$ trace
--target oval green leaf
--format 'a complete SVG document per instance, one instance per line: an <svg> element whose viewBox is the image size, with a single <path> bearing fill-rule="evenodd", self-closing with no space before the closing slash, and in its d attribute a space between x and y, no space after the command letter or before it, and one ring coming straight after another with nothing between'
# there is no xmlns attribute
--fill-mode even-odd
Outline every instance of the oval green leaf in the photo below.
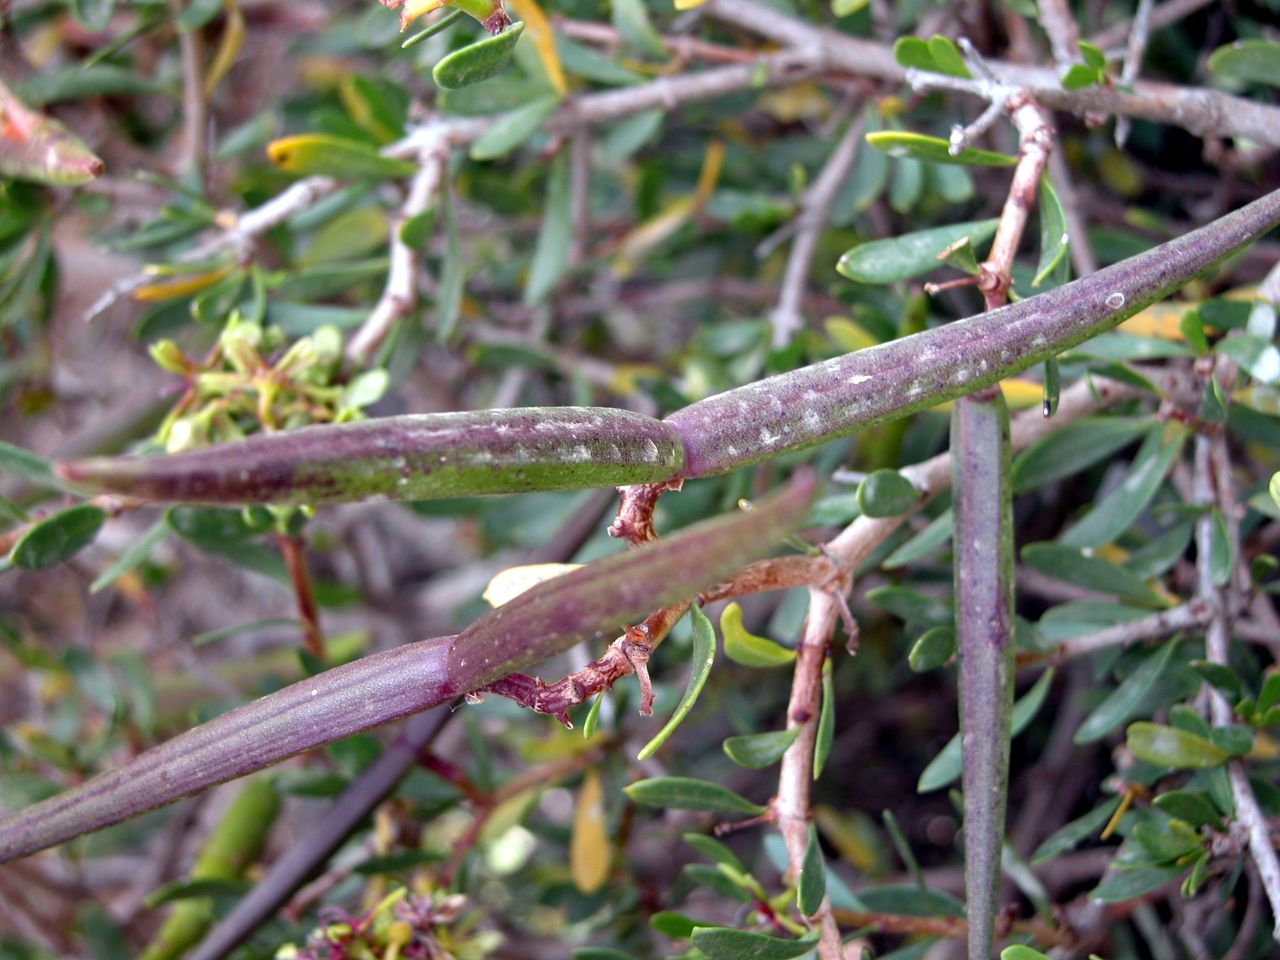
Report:
<svg viewBox="0 0 1280 960"><path fill-rule="evenodd" d="M821 775L833 742L835 718L835 696L832 663L828 658L823 666L822 685L822 701L816 730L813 766L813 779L818 779Z"/></svg>
<svg viewBox="0 0 1280 960"><path fill-rule="evenodd" d="M808 843L801 870L797 880L797 905L801 913L807 917L817 913L826 894L825 869L816 827L810 823Z"/></svg>
<svg viewBox="0 0 1280 960"><path fill-rule="evenodd" d="M850 280L868 284L888 284L920 276L940 266L939 257L953 244L967 237L974 246L993 236L998 225L998 218L980 221L959 223L908 234L893 238L866 242L847 251L837 263L837 271Z"/></svg>
<svg viewBox="0 0 1280 960"><path fill-rule="evenodd" d="M897 516L908 511L918 502L920 494L910 480L897 471L890 469L872 471L857 488L856 501L863 515L873 518L883 518Z"/></svg>
<svg viewBox="0 0 1280 960"><path fill-rule="evenodd" d="M908 655L908 665L913 672L927 672L941 667L952 657L956 649L955 630L950 626L936 626L928 630L917 639Z"/></svg>
<svg viewBox="0 0 1280 960"><path fill-rule="evenodd" d="M524 22L515 22L495 36L487 37L475 43L451 53L440 60L432 70L432 76L438 86L445 89L456 89L480 82L496 75L504 69L511 59L517 42L524 29Z"/></svg>
<svg viewBox="0 0 1280 960"><path fill-rule="evenodd" d="M107 512L93 505L82 504L72 507L46 518L33 526L16 543L11 554L12 562L22 569L44 569L65 561L92 542L108 517Z"/></svg>
<svg viewBox="0 0 1280 960"><path fill-rule="evenodd" d="M767 808L753 803L735 792L712 782L686 777L662 777L637 781L623 790L635 802L650 806L715 813L757 815L764 813Z"/></svg>
<svg viewBox="0 0 1280 960"><path fill-rule="evenodd" d="M1148 722L1135 722L1127 728L1126 745L1130 752L1141 761L1172 769L1203 769L1217 767L1230 758L1228 753L1207 739L1181 729Z"/></svg>
<svg viewBox="0 0 1280 960"><path fill-rule="evenodd" d="M1280 86L1280 43L1264 39L1246 39L1218 48L1208 59L1209 69L1220 75L1240 80Z"/></svg>
<svg viewBox="0 0 1280 960"><path fill-rule="evenodd" d="M732 761L743 767L758 769L767 767L778 761L799 735L802 728L797 726L787 730L736 736L728 738L723 742L723 750Z"/></svg>

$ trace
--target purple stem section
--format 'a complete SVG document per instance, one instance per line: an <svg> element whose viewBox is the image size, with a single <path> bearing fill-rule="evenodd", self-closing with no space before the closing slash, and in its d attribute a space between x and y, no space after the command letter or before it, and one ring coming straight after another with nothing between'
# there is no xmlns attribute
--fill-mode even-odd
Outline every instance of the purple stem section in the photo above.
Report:
<svg viewBox="0 0 1280 960"><path fill-rule="evenodd" d="M343 424L318 425L165 456L96 458L58 464L58 474L74 485L148 500L221 504L344 502L375 497L409 500L658 482L678 474L683 460L677 432L661 421L628 411L605 408L537 407L455 413L408 415Z"/></svg>
<svg viewBox="0 0 1280 960"><path fill-rule="evenodd" d="M1243 245L1253 241L1280 222L1280 191L1276 191L1203 227L1142 254L1055 289L1002 308L744 386L692 404L666 418L679 433L684 445L684 478L718 474L810 446L959 397L1029 367L1105 331L1172 292Z"/></svg>
<svg viewBox="0 0 1280 960"><path fill-rule="evenodd" d="M990 960L998 903L1009 766L1014 674L1012 615L1014 607L1014 574L1011 499L1009 419L1000 391L994 389L956 401L951 418L951 448L953 481L955 609L959 672L960 725L963 766L965 873L969 960Z"/></svg>
<svg viewBox="0 0 1280 960"><path fill-rule="evenodd" d="M432 707L647 615L651 610L685 599L762 556L803 521L816 484L811 472L798 473L786 489L747 512L706 521L639 549L612 556L535 587L475 622L459 635L415 642L341 666L242 706L149 750L124 766L0 820L0 862L18 858L166 804L213 785L256 771L300 752Z"/></svg>

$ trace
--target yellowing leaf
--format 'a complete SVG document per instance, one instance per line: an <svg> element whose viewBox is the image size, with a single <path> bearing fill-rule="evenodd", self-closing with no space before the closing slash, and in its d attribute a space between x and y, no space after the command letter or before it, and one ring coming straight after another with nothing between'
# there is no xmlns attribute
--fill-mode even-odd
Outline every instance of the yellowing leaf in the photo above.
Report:
<svg viewBox="0 0 1280 960"><path fill-rule="evenodd" d="M678 10L689 10L701 6L707 0L674 0L674 7Z"/></svg>
<svg viewBox="0 0 1280 960"><path fill-rule="evenodd" d="M555 44L555 38L549 21L539 5L533 0L508 0L509 5L519 19L525 23L527 32L534 45L544 68L552 84L562 97L568 94L568 86Z"/></svg>
<svg viewBox="0 0 1280 960"><path fill-rule="evenodd" d="M636 227L625 236L612 263L613 274L624 280L633 274L637 265L654 249L680 229L695 211L696 205L692 197L686 197L673 202L665 209Z"/></svg>
<svg viewBox="0 0 1280 960"><path fill-rule="evenodd" d="M1041 383L1016 379L1001 380L999 386L1007 405L1014 409L1023 409L1042 405L1044 394L1044 388ZM946 411L951 409L953 403L949 401L931 408L936 411Z"/></svg>
<svg viewBox="0 0 1280 960"><path fill-rule="evenodd" d="M246 34L246 21L235 0L222 0L227 15L225 24L218 48L211 61L205 75L203 89L204 96L207 100L233 65L242 49Z"/></svg>
<svg viewBox="0 0 1280 960"><path fill-rule="evenodd" d="M614 366L609 377L608 389L620 396L632 396L638 391L638 381L642 378L660 378L663 372L661 367L655 364L633 363L621 363Z"/></svg>
<svg viewBox="0 0 1280 960"><path fill-rule="evenodd" d="M1183 337L1180 327L1181 316L1193 305L1180 302L1162 302L1151 305L1118 326L1119 331L1133 335L1158 337L1170 340L1181 341Z"/></svg>
<svg viewBox="0 0 1280 960"><path fill-rule="evenodd" d="M587 772L578 795L570 844L570 859L571 875L576 888L584 895L590 895L601 889L608 880L611 857L611 846L607 835L603 799L603 789L599 772L593 768Z"/></svg>
<svg viewBox="0 0 1280 960"><path fill-rule="evenodd" d="M193 294L209 287L230 275L234 267L228 266L217 270L184 276L171 280L144 285L136 289L132 294L135 300L148 302L172 299Z"/></svg>
<svg viewBox="0 0 1280 960"><path fill-rule="evenodd" d="M824 320L823 325L828 337L836 348L847 353L855 352L876 345L879 341L856 321L840 316L832 316Z"/></svg>
<svg viewBox="0 0 1280 960"><path fill-rule="evenodd" d="M724 649L726 657L738 664L750 667L767 668L785 665L793 661L796 655L794 651L784 647L769 639L749 633L742 624L742 608L736 603L729 603L722 612L720 619L721 632L724 640Z"/></svg>
<svg viewBox="0 0 1280 960"><path fill-rule="evenodd" d="M401 30L405 29L412 21L445 5L444 0L407 0L401 11Z"/></svg>
<svg viewBox="0 0 1280 960"><path fill-rule="evenodd" d="M542 582L572 571L579 568L582 564L544 563L512 567L502 571L493 577L483 593L483 598L495 608L504 604Z"/></svg>
<svg viewBox="0 0 1280 960"><path fill-rule="evenodd" d="M723 164L725 149L722 141L710 141L707 146L695 191L694 198L695 203L699 208L709 199L717 183Z"/></svg>

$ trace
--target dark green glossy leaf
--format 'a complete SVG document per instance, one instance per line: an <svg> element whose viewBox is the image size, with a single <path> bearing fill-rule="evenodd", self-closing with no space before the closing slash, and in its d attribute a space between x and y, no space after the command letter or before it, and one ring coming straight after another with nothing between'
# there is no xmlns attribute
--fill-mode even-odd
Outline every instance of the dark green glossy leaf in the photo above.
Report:
<svg viewBox="0 0 1280 960"><path fill-rule="evenodd" d="M1034 543L1022 548L1022 559L1025 564L1056 579L1087 589L1118 596L1154 606L1164 605L1164 598L1139 578L1124 568L1101 558L1058 543Z"/></svg>
<svg viewBox="0 0 1280 960"><path fill-rule="evenodd" d="M1076 524L1059 539L1061 544L1078 547L1096 547L1112 541L1130 527L1150 502L1181 451L1187 431L1177 424L1151 430L1130 467L1129 473L1123 483L1101 500Z"/></svg>
<svg viewBox="0 0 1280 960"><path fill-rule="evenodd" d="M888 586L875 588L866 592L867 599L908 623L930 626L951 625L953 621L953 610L950 602L937 599L907 587Z"/></svg>
<svg viewBox="0 0 1280 960"><path fill-rule="evenodd" d="M525 25L517 21L495 36L487 37L447 55L436 64L432 71L432 76L438 86L445 89L456 89L481 82L497 75L509 64Z"/></svg>
<svg viewBox="0 0 1280 960"><path fill-rule="evenodd" d="M766 808L753 803L734 792L718 784L698 779L682 777L663 777L640 780L626 787L624 791L633 801L650 806L718 813L735 813L751 815L758 815L765 812Z"/></svg>
<svg viewBox="0 0 1280 960"><path fill-rule="evenodd" d="M956 638L954 629L950 626L937 626L928 630L915 641L908 655L908 664L914 672L926 672L941 667L954 655L956 648Z"/></svg>
<svg viewBox="0 0 1280 960"><path fill-rule="evenodd" d="M1189 665L1209 683L1224 694L1230 703L1237 703L1243 695L1243 689L1239 678L1235 671L1228 666L1204 660L1193 660Z"/></svg>
<svg viewBox="0 0 1280 960"><path fill-rule="evenodd" d="M723 743L723 750L730 759L741 766L751 768L762 768L770 766L779 760L799 735L802 728L797 726L787 730L735 736L726 739Z"/></svg>
<svg viewBox="0 0 1280 960"><path fill-rule="evenodd" d="M1134 899L1158 889L1176 877L1182 872L1181 868L1170 868L1154 866L1129 869L1111 869L1090 895L1092 899L1105 903L1119 903Z"/></svg>
<svg viewBox="0 0 1280 960"><path fill-rule="evenodd" d="M967 237L976 246L994 235L999 220L989 220L952 224L882 240L875 240L863 243L846 252L837 263L837 270L848 279L867 284L887 284L920 276L940 266L938 258L952 244Z"/></svg>
<svg viewBox="0 0 1280 960"><path fill-rule="evenodd" d="M569 178L567 157L561 156L553 163L548 180L547 197L534 255L529 270L524 291L524 303L531 306L543 302L555 288L566 270L571 239Z"/></svg>
<svg viewBox="0 0 1280 960"><path fill-rule="evenodd" d="M807 917L817 913L826 895L826 885L825 868L817 831L813 824L809 825L809 837L803 862L797 881L797 905L801 913Z"/></svg>
<svg viewBox="0 0 1280 960"><path fill-rule="evenodd" d="M1208 60L1209 69L1223 76L1244 81L1280 86L1280 43L1267 39L1244 39L1216 49Z"/></svg>
<svg viewBox="0 0 1280 960"><path fill-rule="evenodd" d="M1178 644L1175 639L1164 644L1159 651L1153 653L1088 715L1081 724L1074 737L1074 743L1083 744L1098 740L1133 716L1142 704L1151 688L1164 673Z"/></svg>
<svg viewBox="0 0 1280 960"><path fill-rule="evenodd" d="M1044 282L1067 255L1069 243L1064 211L1061 202L1047 175L1041 178L1038 192L1040 253L1035 275L1031 285L1034 289Z"/></svg>
<svg viewBox="0 0 1280 960"><path fill-rule="evenodd" d="M1204 791L1184 789L1164 793L1154 798L1153 806L1165 813L1198 828L1207 826L1220 827L1222 820L1222 816Z"/></svg>
<svg viewBox="0 0 1280 960"><path fill-rule="evenodd" d="M920 494L910 480L897 471L890 469L882 469L873 472L864 479L857 489L857 503L863 515L874 518L897 516L910 510L920 498Z"/></svg>
<svg viewBox="0 0 1280 960"><path fill-rule="evenodd" d="M1030 861L1033 866L1046 862L1078 845L1082 841L1101 832L1121 802L1117 796L1106 801L1086 814L1068 823L1045 839L1032 854Z"/></svg>
<svg viewBox="0 0 1280 960"><path fill-rule="evenodd" d="M705 685L715 659L716 641L714 627L696 603L690 610L693 628L693 648L691 658L691 671L684 694L671 717L661 730L642 748L637 756L638 761L651 758L681 724L692 709Z"/></svg>
<svg viewBox="0 0 1280 960"><path fill-rule="evenodd" d="M743 863L723 843L705 834L691 833L681 835L684 841L695 848L698 852L718 863L722 863L740 873L746 874L747 870Z"/></svg>
<svg viewBox="0 0 1280 960"><path fill-rule="evenodd" d="M822 686L822 700L815 738L813 769L813 776L815 780L820 777L830 752L834 735L835 713L835 695L832 664L829 658L823 665Z"/></svg>
<svg viewBox="0 0 1280 960"><path fill-rule="evenodd" d="M917 791L921 793L939 789L948 785L960 777L962 770L962 757L960 736L956 734L922 772L917 785ZM1055 674L1055 670L1049 669L1044 672L1024 695L1016 701L1012 709L1010 729L1012 738L1018 736L1035 716L1047 696Z"/></svg>
<svg viewBox="0 0 1280 960"><path fill-rule="evenodd" d="M32 526L14 545L11 558L14 565L26 569L43 569L68 560L93 541L108 517L107 512L93 505L82 504L74 506L48 517Z"/></svg>
<svg viewBox="0 0 1280 960"><path fill-rule="evenodd" d="M1210 731L1209 739L1212 744L1221 749L1231 756L1242 757L1246 755L1252 750L1255 738L1255 731L1247 726L1240 724L1230 724L1225 726L1215 727Z"/></svg>
<svg viewBox="0 0 1280 960"><path fill-rule="evenodd" d="M1058 360L1054 357L1049 357L1044 364L1042 414L1046 418L1052 417L1056 412L1059 403L1060 387L1060 374Z"/></svg>

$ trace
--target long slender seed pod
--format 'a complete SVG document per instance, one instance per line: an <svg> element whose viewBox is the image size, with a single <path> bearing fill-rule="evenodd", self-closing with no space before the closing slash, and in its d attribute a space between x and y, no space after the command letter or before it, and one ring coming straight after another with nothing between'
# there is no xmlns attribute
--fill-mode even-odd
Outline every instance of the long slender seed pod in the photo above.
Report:
<svg viewBox="0 0 1280 960"><path fill-rule="evenodd" d="M954 528L954 565L964 806L965 887L967 898L969 960L990 960L998 901L1009 765L1014 672L1012 629L1014 596L1009 424L1007 408L998 389L960 399L953 408L951 425Z"/></svg>
<svg viewBox="0 0 1280 960"><path fill-rule="evenodd" d="M269 830L279 811L280 798L273 784L266 777L258 777L241 787L215 828L205 841L189 875L191 880L235 880L242 877L246 869L261 853ZM213 898L196 896L183 899L173 906L160 929L138 960L176 960L204 935L214 919Z"/></svg>
<svg viewBox="0 0 1280 960"><path fill-rule="evenodd" d="M628 411L605 408L555 407L399 416L338 425L321 425L280 433L255 435L243 441L159 457L95 458L58 464L60 476L77 486L150 500L229 504L342 502L376 497L410 500L657 482L677 474L682 464L681 446L674 429L658 420Z"/></svg>
<svg viewBox="0 0 1280 960"><path fill-rule="evenodd" d="M746 513L711 519L636 550L612 556L542 584L478 620L460 635L415 642L338 667L244 705L166 742L121 767L0 820L0 862L15 859L163 805L213 785L256 771L300 752L422 710L478 688L507 673L517 671L691 595L765 554L803 521L815 486L811 473L803 473L783 491Z"/></svg>
<svg viewBox="0 0 1280 960"><path fill-rule="evenodd" d="M684 445L684 478L714 475L820 443L961 396L1038 363L1118 324L1280 223L1279 190L1179 238L1054 290L960 321L763 380L694 403L666 418L679 432Z"/></svg>

